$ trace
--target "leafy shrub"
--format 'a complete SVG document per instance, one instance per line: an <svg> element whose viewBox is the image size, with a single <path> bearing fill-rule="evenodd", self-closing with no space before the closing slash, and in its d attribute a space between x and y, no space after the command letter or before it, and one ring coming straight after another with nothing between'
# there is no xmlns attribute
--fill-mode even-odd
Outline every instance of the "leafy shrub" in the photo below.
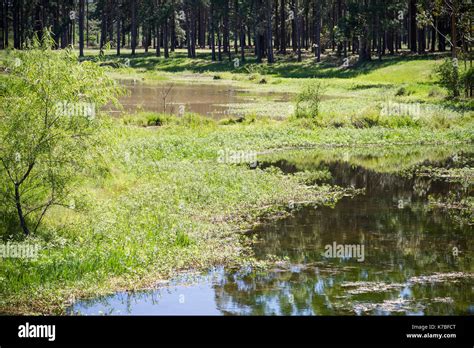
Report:
<svg viewBox="0 0 474 348"><path fill-rule="evenodd" d="M324 91L323 85L318 81L314 81L305 86L301 92L296 96L295 114L296 118L318 118L320 111L320 106Z"/></svg>
<svg viewBox="0 0 474 348"><path fill-rule="evenodd" d="M471 67L463 74L462 79L462 83L464 84L465 92L466 97L473 97L472 90L474 87L474 68L472 67Z"/></svg>
<svg viewBox="0 0 474 348"><path fill-rule="evenodd" d="M352 125L357 128L368 128L373 127L379 125L380 117L380 113L376 110L370 110L372 111L368 111L361 115L353 118L352 121Z"/></svg>
<svg viewBox="0 0 474 348"><path fill-rule="evenodd" d="M168 114L164 114L160 113L161 114L152 114L148 116L147 121L147 125L150 126L160 126L171 123L173 118L173 116Z"/></svg>
<svg viewBox="0 0 474 348"><path fill-rule="evenodd" d="M437 67L436 72L439 77L439 84L443 87L447 89L450 97L458 97L460 88L461 88L462 84L459 74L459 70L453 62L452 59L446 59L441 65Z"/></svg>
<svg viewBox="0 0 474 348"><path fill-rule="evenodd" d="M96 170L100 141L97 130L104 126L106 122L100 113L101 107L111 102L117 105L118 101L116 97L123 92L111 78L106 75L106 71L93 61L78 62L76 55L70 50L54 50L54 42L51 32L44 30L41 40L35 37L28 49L14 52L14 60L8 64L8 76L0 86L0 156L2 164L0 171L0 191L1 201L8 202L10 209L16 209L18 213L18 222L24 235L35 234L51 207L69 206L72 191L83 178Z"/></svg>
<svg viewBox="0 0 474 348"><path fill-rule="evenodd" d="M395 94L395 96L404 96L409 95L412 93L408 91L407 90L405 87L400 87Z"/></svg>
<svg viewBox="0 0 474 348"><path fill-rule="evenodd" d="M174 116L166 114L151 112L139 112L139 113L132 115L125 116L123 119L123 123L126 125L132 125L144 127L151 126L161 126L167 124L172 123Z"/></svg>

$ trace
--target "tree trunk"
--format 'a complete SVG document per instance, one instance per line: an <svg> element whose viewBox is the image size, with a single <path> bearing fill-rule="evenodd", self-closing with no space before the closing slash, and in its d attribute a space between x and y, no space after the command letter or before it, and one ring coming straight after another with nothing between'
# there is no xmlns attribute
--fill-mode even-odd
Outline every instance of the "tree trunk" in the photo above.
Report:
<svg viewBox="0 0 474 348"><path fill-rule="evenodd" d="M156 25L156 34L155 32L156 38L156 56L159 57L161 56L161 39L160 26L158 22Z"/></svg>
<svg viewBox="0 0 474 348"><path fill-rule="evenodd" d="M266 21L267 26L266 24L267 51L267 59L268 63L272 63L274 62L273 51L273 46L272 25L272 6L273 0L266 0L266 12L267 16Z"/></svg>
<svg viewBox="0 0 474 348"><path fill-rule="evenodd" d="M410 21L409 19L410 24L409 28L410 46L410 51L416 53L417 51L417 22L416 17L417 13L416 0L410 0L409 7Z"/></svg>
<svg viewBox="0 0 474 348"><path fill-rule="evenodd" d="M79 56L82 57L84 56L84 20L85 0L79 0L79 53L80 51Z"/></svg>
<svg viewBox="0 0 474 348"><path fill-rule="evenodd" d="M273 45L276 50L279 50L280 44L280 40L279 31L280 33L279 26L279 8L278 4L279 4L278 0L271 0L274 1L274 15L272 13L272 16L274 16L274 23L273 26L275 35L274 36L274 45Z"/></svg>
<svg viewBox="0 0 474 348"><path fill-rule="evenodd" d="M438 25L438 20L436 17L434 20L434 28L431 29L431 45L430 50L431 52L435 52L436 48L436 43L437 31L436 29Z"/></svg>
<svg viewBox="0 0 474 348"><path fill-rule="evenodd" d="M280 0L280 53L285 54L286 54L286 17L285 4L285 0Z"/></svg>
<svg viewBox="0 0 474 348"><path fill-rule="evenodd" d="M439 29L440 33L438 35L438 50L441 52L445 52L446 50L446 39L445 35L447 34L446 31L446 20L443 18L438 21Z"/></svg>
<svg viewBox="0 0 474 348"><path fill-rule="evenodd" d="M425 31L423 28L419 28L417 32L418 36L418 48L417 52L420 54L423 54L425 49Z"/></svg>
<svg viewBox="0 0 474 348"><path fill-rule="evenodd" d="M131 54L135 56L136 51L137 41L137 31L136 10L136 0L130 0L131 2L131 50L132 50Z"/></svg>
<svg viewBox="0 0 474 348"><path fill-rule="evenodd" d="M452 51L452 55L453 61L458 59L456 58L458 57L457 50L457 36L456 19L458 14L456 1L453 1L453 6L451 14L451 31ZM453 63L454 65L454 78L456 81L459 80L459 71L458 64L454 64L454 61ZM460 96L460 91L459 89L456 85L453 91L453 95L455 98Z"/></svg>
<svg viewBox="0 0 474 348"><path fill-rule="evenodd" d="M216 61L215 41L215 22L214 3L212 0L210 7L210 12L209 16L210 16L209 20L210 40L211 40L210 44L211 48L211 59L212 61Z"/></svg>
<svg viewBox="0 0 474 348"><path fill-rule="evenodd" d="M457 58L457 37L456 18L456 11L454 8L451 15L451 30L452 54L452 58Z"/></svg>
<svg viewBox="0 0 474 348"><path fill-rule="evenodd" d="M315 53L315 57L317 58L317 62L321 62L321 1L315 1L315 18L314 22L315 26L314 31L315 29L315 45L316 45L314 53Z"/></svg>
<svg viewBox="0 0 474 348"><path fill-rule="evenodd" d="M107 23L107 9L105 8L102 9L101 20L101 25L100 44L100 50L102 50L106 42Z"/></svg>
<svg viewBox="0 0 474 348"><path fill-rule="evenodd" d="M295 18L296 38L297 57L297 61L300 62L302 61L301 50L301 29L302 25L300 16L299 11L299 7L298 0L295 0Z"/></svg>
<svg viewBox="0 0 474 348"><path fill-rule="evenodd" d="M241 61L244 62L245 60L245 30L243 26L241 24L240 33L240 39L241 57Z"/></svg>
<svg viewBox="0 0 474 348"><path fill-rule="evenodd" d="M262 42L258 27L255 30L255 52L257 57L256 59L257 63L261 63L262 61Z"/></svg>
<svg viewBox="0 0 474 348"><path fill-rule="evenodd" d="M175 51L176 43L176 39L175 20L175 14L174 7L171 11L171 20L170 18L171 24L171 52L173 52Z"/></svg>
<svg viewBox="0 0 474 348"><path fill-rule="evenodd" d="M2 0L0 0L0 12L1 24L0 22L1 28L0 45L0 49L4 49L5 47L4 42L5 44L5 34L6 28L4 19L6 15L5 10L4 1Z"/></svg>
<svg viewBox="0 0 474 348"><path fill-rule="evenodd" d="M20 189L19 191L20 184L16 183L15 184L15 199L16 207L20 223L20 225L25 235L28 236L30 233L29 229L27 225L25 217L23 212L20 195Z"/></svg>
<svg viewBox="0 0 474 348"><path fill-rule="evenodd" d="M86 46L88 49L89 45L89 1L86 1Z"/></svg>
<svg viewBox="0 0 474 348"><path fill-rule="evenodd" d="M190 23L191 29L190 28L191 42L191 56L192 58L196 58L196 48L195 50L196 44L196 23L195 12L192 10L190 11L191 15L191 19Z"/></svg>
<svg viewBox="0 0 474 348"><path fill-rule="evenodd" d="M297 50L297 19L298 15L297 12L297 7L295 1L297 0L292 0L291 8L293 12L293 18L291 21L291 25L292 29L291 33L292 49L295 53Z"/></svg>
<svg viewBox="0 0 474 348"><path fill-rule="evenodd" d="M165 20L163 27L164 28L163 33L164 54L165 59L166 58L169 58L169 43L168 24L168 20L166 17Z"/></svg>
<svg viewBox="0 0 474 348"><path fill-rule="evenodd" d="M223 53L228 53L230 50L229 43L230 39L229 18L229 0L224 0L223 24Z"/></svg>
<svg viewBox="0 0 474 348"><path fill-rule="evenodd" d="M19 11L20 13L19 1L15 1L13 4L13 34L14 48L16 49L20 49L20 34Z"/></svg>
<svg viewBox="0 0 474 348"><path fill-rule="evenodd" d="M116 41L117 39L116 52L117 56L120 56L121 52L120 53L121 49L121 19L119 16L117 19L117 26Z"/></svg>
<svg viewBox="0 0 474 348"><path fill-rule="evenodd" d="M2 21L3 21L4 34L4 41L3 39L4 44L3 46L4 48L8 48L9 44L9 25L8 18L9 4L8 0L0 0L2 1L4 5L3 8L4 8Z"/></svg>

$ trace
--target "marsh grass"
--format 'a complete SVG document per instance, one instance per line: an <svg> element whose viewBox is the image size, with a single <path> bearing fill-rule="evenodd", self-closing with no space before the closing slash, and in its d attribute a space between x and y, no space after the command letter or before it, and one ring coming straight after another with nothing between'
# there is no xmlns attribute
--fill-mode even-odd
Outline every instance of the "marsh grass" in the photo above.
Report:
<svg viewBox="0 0 474 348"><path fill-rule="evenodd" d="M424 156L413 149L399 150L397 144L434 144L473 143L472 105L460 101L444 102L444 91L428 96L437 87L430 72L439 61L424 56L375 62L342 72L329 63L316 64L310 59L302 63L282 58L273 65L249 71L241 67L235 70L231 62L212 63L205 52L199 52L196 60L187 59L179 50L170 61L150 55L130 56L131 68L111 65L107 68L111 75L161 83L170 78L188 83L219 77L214 83L232 83L250 89L296 93L302 84L316 76L324 80L330 99L322 100L316 121L311 118L276 120L271 118L283 106L266 104L267 113L258 114L255 110L248 111L240 120L230 119L218 122L192 113L179 116L140 112L105 124L99 133L103 144L100 148L101 170L94 178L80 182L76 209L55 208L47 217L44 225L30 241L41 245L39 258L35 260L4 259L0 263L0 312L28 314L64 314L65 306L76 298L152 286L160 279L168 278L183 270L204 270L216 264L231 266L252 262L251 243L241 232L249 229L264 218L284 215L290 201L309 201L319 204L335 203L345 192L339 188L312 185L328 176L327 172L309 165L315 158L299 158L298 163L305 171L297 175L285 175L279 170L250 169L245 165L218 163L219 150L256 151L258 160L264 160L267 153L287 148L315 147L327 159L344 159L347 151L358 151L352 162L379 170L397 169L402 159L408 164L416 163ZM443 107L439 113L415 121L403 115L380 117L380 104L387 93L401 102L428 102ZM15 231L8 215L0 216L2 223L1 237L5 240ZM380 158L401 151L401 155L388 162ZM258 84L260 78L265 78L267 84ZM254 79L248 79L252 74L259 75Z"/></svg>

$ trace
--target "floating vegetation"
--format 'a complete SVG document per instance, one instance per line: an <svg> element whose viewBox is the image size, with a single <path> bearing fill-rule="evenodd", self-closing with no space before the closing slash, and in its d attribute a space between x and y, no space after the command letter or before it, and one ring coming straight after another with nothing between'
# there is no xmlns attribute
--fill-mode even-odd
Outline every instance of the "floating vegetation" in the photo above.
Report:
<svg viewBox="0 0 474 348"><path fill-rule="evenodd" d="M415 284L437 283L444 282L457 282L463 279L470 278L474 278L474 274L459 272L453 272L449 273L437 273L430 275L412 277L405 283L396 283L374 282L366 282L362 281L354 282L345 282L341 284L341 288L352 288L346 291L348 294L353 295L377 292L383 292L401 289L408 286Z"/></svg>
<svg viewBox="0 0 474 348"><path fill-rule="evenodd" d="M346 288L354 288L347 291L347 293L352 295L365 293L378 292L382 292L389 291L402 288L406 286L405 284L397 283L390 284L382 282L346 282L341 284L341 287Z"/></svg>
<svg viewBox="0 0 474 348"><path fill-rule="evenodd" d="M434 209L439 209L447 211L454 221L455 221L461 225L474 225L474 197L469 197L458 199L454 194L450 194L442 197L439 197L432 195L429 196L429 208L433 210Z"/></svg>
<svg viewBox="0 0 474 348"><path fill-rule="evenodd" d="M353 310L356 314L361 315L359 314L375 311L402 313L405 312L417 312L424 309L425 306L412 300L400 298L393 300L386 300L381 303L357 303L353 304Z"/></svg>
<svg viewBox="0 0 474 348"><path fill-rule="evenodd" d="M432 302L445 303L454 303L454 300L450 297L436 297L431 300Z"/></svg>
<svg viewBox="0 0 474 348"><path fill-rule="evenodd" d="M463 279L474 278L474 274L470 273L458 272L453 272L449 273L435 273L431 275L423 276L411 277L408 282L410 284L424 284L428 283L453 282L457 282Z"/></svg>
<svg viewBox="0 0 474 348"><path fill-rule="evenodd" d="M470 167L456 168L437 168L422 166L415 171L415 175L419 177L427 177L432 178L435 180L445 180L449 182L455 182L468 185L474 185L474 168Z"/></svg>

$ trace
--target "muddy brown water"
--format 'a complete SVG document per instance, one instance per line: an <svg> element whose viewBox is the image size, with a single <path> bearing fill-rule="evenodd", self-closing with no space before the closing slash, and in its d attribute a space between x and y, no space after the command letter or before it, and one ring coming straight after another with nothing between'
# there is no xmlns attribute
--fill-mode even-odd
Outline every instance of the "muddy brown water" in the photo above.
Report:
<svg viewBox="0 0 474 348"><path fill-rule="evenodd" d="M259 241L254 247L256 257L263 259L273 254L283 261L266 271L256 271L249 268L233 271L218 267L205 274L189 274L175 278L165 285L151 290L132 293L122 292L107 296L77 302L69 309L68 314L164 315L474 315L473 226L459 224L447 213L427 208L428 195L445 195L449 192L464 196L473 196L473 186L444 181L410 177L380 172L339 160L329 161L325 160L314 165L331 171L332 178L325 183L346 187L351 186L365 189L365 194L343 199L333 207L299 206L291 217L266 224L254 231ZM341 245L364 245L363 261L353 255L326 255L326 247L335 243ZM287 173L297 172L298 168L291 163L281 159L273 162L260 163L260 167L277 166ZM466 155L472 160L473 152Z"/></svg>
<svg viewBox="0 0 474 348"><path fill-rule="evenodd" d="M123 111L127 113L132 113L143 111L181 115L185 112L197 113L201 115L211 117L217 119L242 116L242 112L232 107L234 105L244 103L257 103L263 100L261 99L273 101L277 103L285 102L291 99L289 94L285 93L263 92L253 93L230 85L214 84L183 84L175 83L153 84L147 84L140 81L128 80L121 80L120 84L128 90L128 95L121 97L120 102L123 106ZM116 115L120 115L122 111L112 108L108 111Z"/></svg>

